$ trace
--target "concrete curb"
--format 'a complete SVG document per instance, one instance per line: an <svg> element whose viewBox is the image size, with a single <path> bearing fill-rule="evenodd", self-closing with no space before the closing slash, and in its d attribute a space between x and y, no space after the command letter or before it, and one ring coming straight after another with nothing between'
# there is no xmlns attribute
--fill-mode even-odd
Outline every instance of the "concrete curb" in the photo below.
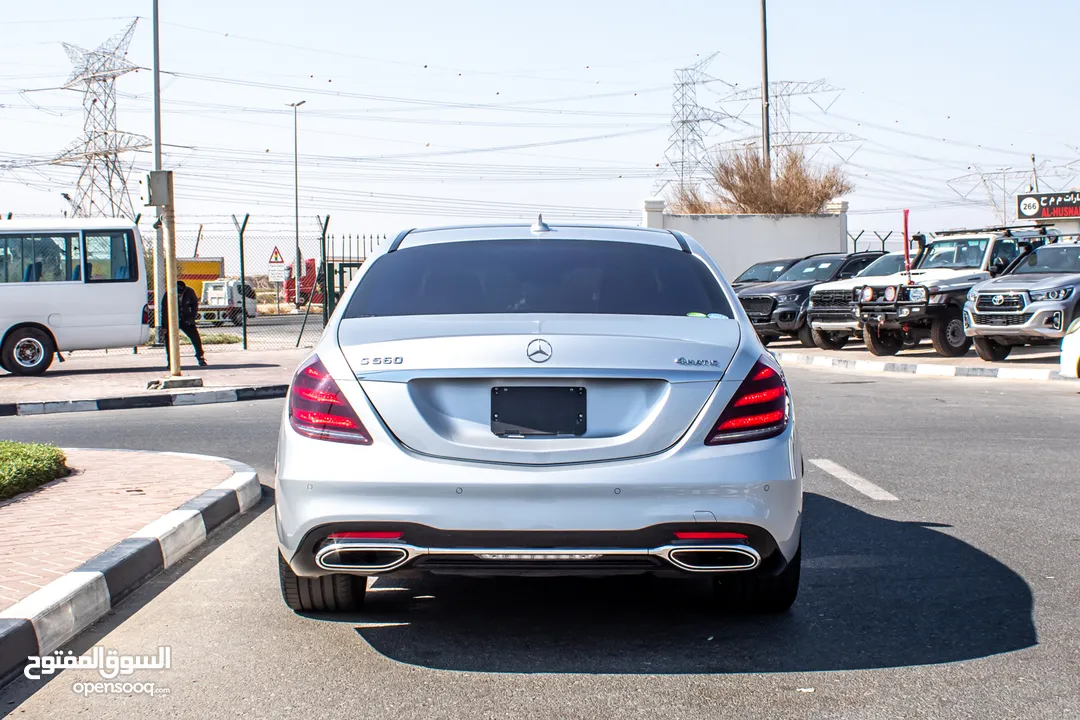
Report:
<svg viewBox="0 0 1080 720"><path fill-rule="evenodd" d="M286 384L188 391L157 392L150 394L82 400L11 403L0 403L0 416L33 415L60 413L195 405L282 398L286 396L288 388Z"/></svg>
<svg viewBox="0 0 1080 720"><path fill-rule="evenodd" d="M0 613L0 687L18 676L29 656L44 656L61 647L155 575L174 564L206 540L208 534L229 519L248 511L260 501L262 491L256 471L245 464L219 457L178 453L161 454L222 462L234 471L228 479L147 525L135 533Z"/></svg>
<svg viewBox="0 0 1080 720"><path fill-rule="evenodd" d="M806 355L792 352L770 351L779 362L784 363L822 367L829 367L857 372L883 372L942 377L969 377L1043 381L1072 379L1062 378L1058 370L1031 369L1019 367L997 367L959 366L933 363L864 361L818 355Z"/></svg>

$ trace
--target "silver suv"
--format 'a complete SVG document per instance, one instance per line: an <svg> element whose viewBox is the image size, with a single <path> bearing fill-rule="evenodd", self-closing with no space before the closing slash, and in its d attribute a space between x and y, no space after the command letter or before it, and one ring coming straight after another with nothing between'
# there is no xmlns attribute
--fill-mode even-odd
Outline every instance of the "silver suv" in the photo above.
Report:
<svg viewBox="0 0 1080 720"><path fill-rule="evenodd" d="M1030 251L1016 260L1004 274L975 286L969 291L964 308L964 329L967 336L973 338L978 355L985 361L1005 360L1013 347L1023 345L1058 344L1077 313L1080 282L1080 243L1070 242L1048 244Z"/></svg>

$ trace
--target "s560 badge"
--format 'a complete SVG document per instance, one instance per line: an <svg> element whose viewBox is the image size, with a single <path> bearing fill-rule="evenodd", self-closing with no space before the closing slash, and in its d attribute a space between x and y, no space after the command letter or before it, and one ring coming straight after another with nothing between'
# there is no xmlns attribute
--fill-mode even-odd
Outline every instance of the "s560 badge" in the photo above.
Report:
<svg viewBox="0 0 1080 720"><path fill-rule="evenodd" d="M688 359L684 357L680 357L675 360L677 364L689 366L696 366L719 367L721 363L717 360L697 359Z"/></svg>
<svg viewBox="0 0 1080 720"><path fill-rule="evenodd" d="M372 365L382 365L403 364L403 358L399 356L395 357L387 357L361 358L359 361L359 365L363 366Z"/></svg>

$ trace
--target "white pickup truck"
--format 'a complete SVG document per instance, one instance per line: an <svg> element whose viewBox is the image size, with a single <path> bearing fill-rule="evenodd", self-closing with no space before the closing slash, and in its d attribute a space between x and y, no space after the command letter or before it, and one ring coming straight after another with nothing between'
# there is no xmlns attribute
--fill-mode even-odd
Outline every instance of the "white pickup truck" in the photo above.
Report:
<svg viewBox="0 0 1080 720"><path fill-rule="evenodd" d="M203 290L197 320L198 325L222 326L226 321L238 326L242 324L241 307L246 313L248 318L257 317L257 302L254 290L250 285L243 285L243 293L241 289L242 283L238 280L219 279L203 283Z"/></svg>

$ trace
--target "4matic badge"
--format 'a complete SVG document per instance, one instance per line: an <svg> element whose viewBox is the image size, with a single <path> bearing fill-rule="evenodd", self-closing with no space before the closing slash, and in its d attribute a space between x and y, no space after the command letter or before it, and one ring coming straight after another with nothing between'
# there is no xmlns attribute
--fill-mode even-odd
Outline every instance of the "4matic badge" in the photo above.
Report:
<svg viewBox="0 0 1080 720"><path fill-rule="evenodd" d="M688 359L684 357L679 357L674 361L678 364L688 366L718 367L722 366L719 360L698 359Z"/></svg>

